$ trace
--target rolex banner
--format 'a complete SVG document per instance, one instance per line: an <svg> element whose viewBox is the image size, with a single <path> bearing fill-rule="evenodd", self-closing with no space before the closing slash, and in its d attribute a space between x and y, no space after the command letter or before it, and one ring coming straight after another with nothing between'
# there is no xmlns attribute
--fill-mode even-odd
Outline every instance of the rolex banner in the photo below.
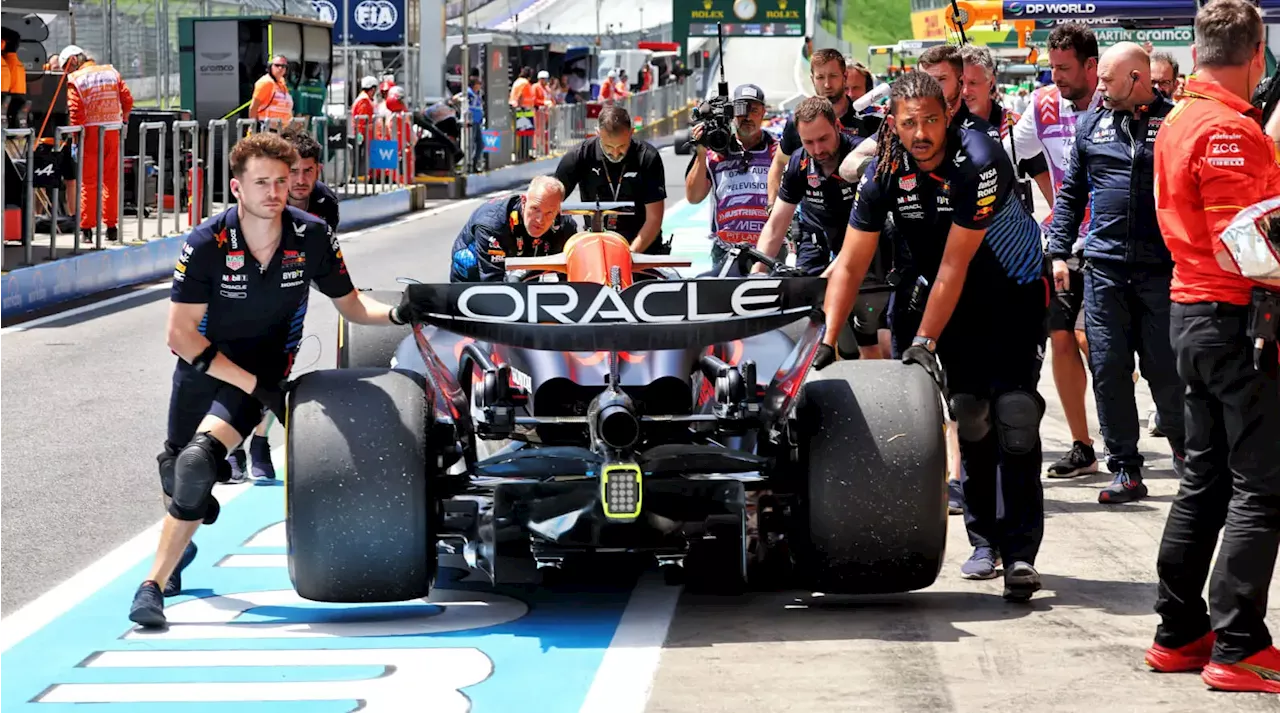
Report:
<svg viewBox="0 0 1280 713"><path fill-rule="evenodd" d="M806 37L805 1L799 0L673 0L673 13L674 35L681 36L681 28L687 28L687 37L716 37L716 23L722 23L725 37Z"/></svg>

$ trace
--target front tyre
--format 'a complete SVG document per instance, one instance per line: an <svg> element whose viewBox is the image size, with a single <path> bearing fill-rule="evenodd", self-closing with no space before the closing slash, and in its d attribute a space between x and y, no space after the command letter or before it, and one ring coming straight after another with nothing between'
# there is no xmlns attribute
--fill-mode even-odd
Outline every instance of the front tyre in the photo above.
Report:
<svg viewBox="0 0 1280 713"><path fill-rule="evenodd" d="M286 427L286 526L290 577L300 597L323 602L390 602L417 599L428 595L437 571L436 539L438 502L432 491L436 460L425 443L429 420L422 377L408 372L385 369L346 369L311 372L300 377L289 396Z"/></svg>
<svg viewBox="0 0 1280 713"><path fill-rule="evenodd" d="M938 389L923 369L894 360L839 361L818 372L804 385L797 411L798 438L805 479L801 486L791 539L799 578L814 591L851 594L906 592L931 586L940 571L945 549L948 512L943 410Z"/></svg>

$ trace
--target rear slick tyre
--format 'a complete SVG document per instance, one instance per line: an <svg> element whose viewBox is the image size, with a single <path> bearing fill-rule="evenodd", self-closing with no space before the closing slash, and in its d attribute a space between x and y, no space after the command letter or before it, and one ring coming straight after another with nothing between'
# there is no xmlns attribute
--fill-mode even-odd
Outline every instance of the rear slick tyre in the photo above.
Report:
<svg viewBox="0 0 1280 713"><path fill-rule="evenodd" d="M337 367L341 369L356 368L392 368L392 361L400 344L412 333L412 325L370 325L354 324L339 314L338 353ZM389 290L372 290L359 293L378 301L393 306L400 305L402 293Z"/></svg>
<svg viewBox="0 0 1280 713"><path fill-rule="evenodd" d="M299 596L315 601L352 603L405 601L428 596L437 571L436 539L438 502L431 492L436 461L425 444L429 418L422 377L408 372L383 369L347 369L312 372L301 376L289 396L286 429L286 528L290 577Z"/></svg>
<svg viewBox="0 0 1280 713"><path fill-rule="evenodd" d="M926 588L937 579L945 550L948 512L944 423L940 392L923 369L894 360L840 361L813 375L803 389L797 415L801 459L805 475L793 523L792 542L800 583L823 593L863 594L904 592Z"/></svg>

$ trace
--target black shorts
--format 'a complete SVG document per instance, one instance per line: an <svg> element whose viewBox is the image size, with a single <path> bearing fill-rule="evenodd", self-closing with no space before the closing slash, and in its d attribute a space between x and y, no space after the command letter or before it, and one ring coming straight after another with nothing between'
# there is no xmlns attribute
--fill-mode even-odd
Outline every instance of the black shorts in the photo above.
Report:
<svg viewBox="0 0 1280 713"><path fill-rule="evenodd" d="M174 372L168 419L167 443L173 451L183 448L193 439L202 420L209 414L228 422L243 438L247 438L263 419L265 408L260 401L236 387L206 374L198 372L188 363L179 359Z"/></svg>
<svg viewBox="0 0 1280 713"><path fill-rule="evenodd" d="M1069 270L1069 289L1065 292L1060 292L1055 289L1054 296L1050 303L1048 315L1049 331L1081 331L1085 330L1083 309L1084 291L1084 279L1083 272L1077 266Z"/></svg>
<svg viewBox="0 0 1280 713"><path fill-rule="evenodd" d="M854 329L854 336L859 347L877 346L878 342L878 329L888 329L887 309L890 298L890 292L877 292L859 295L852 314L851 323Z"/></svg>

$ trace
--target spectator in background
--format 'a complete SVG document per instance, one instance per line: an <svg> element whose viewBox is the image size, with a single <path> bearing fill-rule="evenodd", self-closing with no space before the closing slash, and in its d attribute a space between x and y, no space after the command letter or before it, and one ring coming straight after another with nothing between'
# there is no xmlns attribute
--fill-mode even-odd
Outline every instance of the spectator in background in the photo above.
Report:
<svg viewBox="0 0 1280 713"><path fill-rule="evenodd" d="M599 101L607 103L611 103L617 96L617 74L615 70L608 70L605 80L601 82L599 94Z"/></svg>
<svg viewBox="0 0 1280 713"><path fill-rule="evenodd" d="M293 98L289 90L286 80L289 64L287 59L282 55L277 55L271 59L267 72L255 83L249 109L248 118L258 121L278 120L286 125L293 117Z"/></svg>
<svg viewBox="0 0 1280 713"><path fill-rule="evenodd" d="M550 75L547 70L540 70L537 74L537 82L531 86L532 100L532 106L540 108L543 107L549 107L555 104L553 91L549 83Z"/></svg>
<svg viewBox="0 0 1280 713"><path fill-rule="evenodd" d="M100 126L116 123L127 124L133 105L133 96L118 71L110 65L99 65L78 46L69 44L59 55L60 64L66 72L67 100L70 125L85 127L82 156L83 180L80 186L81 232L84 242L91 242L98 223L96 188L101 184L103 192L103 221L106 225L107 240L118 240L119 171L121 131L102 132ZM97 157L101 140L103 160L100 166Z"/></svg>
<svg viewBox="0 0 1280 713"><path fill-rule="evenodd" d="M484 104L481 81L478 75L469 78L469 86L466 91L466 105L462 104L462 92L455 96L455 104L465 107L466 114L463 119L470 123L471 129L470 171L477 173L481 171L483 152Z"/></svg>
<svg viewBox="0 0 1280 713"><path fill-rule="evenodd" d="M21 35L9 28L3 28L3 46L0 50L0 63L3 69L3 79L0 83L0 91L3 95L10 127L18 125L18 117L26 103L25 96L27 89L26 72L25 67L16 54Z"/></svg>
<svg viewBox="0 0 1280 713"><path fill-rule="evenodd" d="M1152 85L1154 89L1170 99L1176 100L1175 95L1179 93L1178 71L1179 67L1177 61L1168 52L1156 52L1150 55L1150 68Z"/></svg>
<svg viewBox="0 0 1280 713"><path fill-rule="evenodd" d="M517 78L513 83L509 97L509 105L513 108L528 108L534 106L532 87L532 80L534 76L532 68L525 66L521 70Z"/></svg>
<svg viewBox="0 0 1280 713"><path fill-rule="evenodd" d="M378 87L377 79L372 76L364 76L360 82L360 91L351 109L350 118L352 125L352 133L358 140L356 155L357 175L364 175L367 168L367 157L363 146L371 138L373 118L375 113L375 106L374 97Z"/></svg>

